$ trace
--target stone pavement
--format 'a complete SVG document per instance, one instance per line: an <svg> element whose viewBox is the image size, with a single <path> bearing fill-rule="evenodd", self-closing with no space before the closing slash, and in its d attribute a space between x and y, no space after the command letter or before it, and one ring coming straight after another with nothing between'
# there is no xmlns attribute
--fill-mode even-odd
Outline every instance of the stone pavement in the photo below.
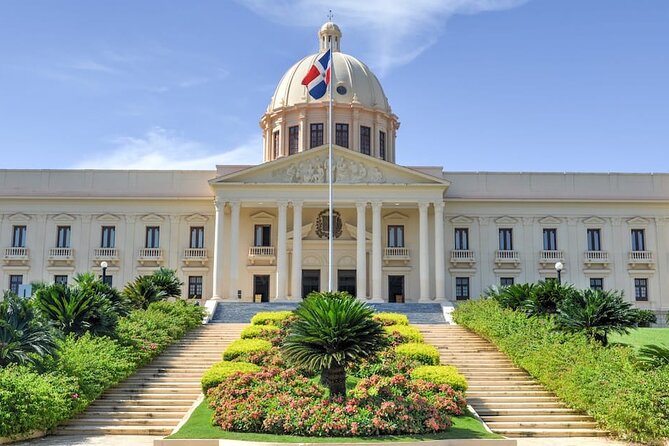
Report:
<svg viewBox="0 0 669 446"><path fill-rule="evenodd" d="M147 436L128 436L106 435L52 435L41 438L17 443L13 446L107 446L153 446L153 441L163 437Z"/></svg>

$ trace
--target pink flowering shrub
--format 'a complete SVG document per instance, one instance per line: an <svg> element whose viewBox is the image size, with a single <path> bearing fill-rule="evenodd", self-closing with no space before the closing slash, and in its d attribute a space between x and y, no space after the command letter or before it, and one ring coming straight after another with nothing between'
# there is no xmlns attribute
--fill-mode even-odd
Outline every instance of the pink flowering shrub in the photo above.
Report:
<svg viewBox="0 0 669 446"><path fill-rule="evenodd" d="M404 375L389 377L374 376L360 381L348 399L338 398L325 398L326 388L291 369L284 370L272 367L255 373L235 374L208 392L209 404L215 410L214 423L226 431L253 432L310 436L360 436L434 433L448 429L451 425L450 417L464 414L467 406L463 395L446 385L438 385L420 380L411 380Z"/></svg>

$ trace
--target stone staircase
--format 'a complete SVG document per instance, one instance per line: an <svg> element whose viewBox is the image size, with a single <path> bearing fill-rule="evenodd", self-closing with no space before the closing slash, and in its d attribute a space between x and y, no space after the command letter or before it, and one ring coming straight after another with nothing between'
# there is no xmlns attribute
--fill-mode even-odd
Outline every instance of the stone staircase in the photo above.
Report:
<svg viewBox="0 0 669 446"><path fill-rule="evenodd" d="M177 343L167 349L149 364L115 387L110 389L100 398L94 402L81 414L59 429L56 433L61 435L84 434L136 435L167 435L171 433L191 407L201 393L200 379L204 371L214 363L220 361L223 350L234 340L239 338L241 330L246 324L210 324L194 330Z"/></svg>
<svg viewBox="0 0 669 446"><path fill-rule="evenodd" d="M510 359L489 342L462 327L455 325L418 325L425 338L425 342L436 346L440 352L441 363L455 365L466 378L469 384L467 399L469 403L494 432L510 437L581 437L606 436L606 432L596 429L597 424L592 418L570 409L553 394L546 389L522 370L514 366Z"/></svg>

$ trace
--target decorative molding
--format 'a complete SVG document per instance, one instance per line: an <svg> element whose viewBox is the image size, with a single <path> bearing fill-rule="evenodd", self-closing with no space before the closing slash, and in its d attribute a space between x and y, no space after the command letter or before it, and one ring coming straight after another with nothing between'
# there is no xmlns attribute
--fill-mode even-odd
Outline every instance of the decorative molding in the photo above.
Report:
<svg viewBox="0 0 669 446"><path fill-rule="evenodd" d="M354 258L351 256L343 256L338 260L337 265L339 267L354 267L356 263Z"/></svg>
<svg viewBox="0 0 669 446"><path fill-rule="evenodd" d="M329 238L329 231L325 229L326 227L326 220L329 224L329 210L326 209L321 211L316 218L316 235L320 238ZM333 222L333 238L339 238L342 234L343 225L340 213L336 210L333 210L332 218Z"/></svg>
<svg viewBox="0 0 669 446"><path fill-rule="evenodd" d="M577 217L567 217L567 224L571 226L575 226L578 224L579 220L579 218Z"/></svg>
<svg viewBox="0 0 669 446"><path fill-rule="evenodd" d="M95 218L99 221L106 222L117 222L121 220L122 219L118 216L113 214L107 213L99 215Z"/></svg>
<svg viewBox="0 0 669 446"><path fill-rule="evenodd" d="M304 266L320 266L321 262L317 256L309 255L303 257L302 264Z"/></svg>
<svg viewBox="0 0 669 446"><path fill-rule="evenodd" d="M623 219L619 217L612 217L610 220L612 225L615 226L620 226L622 223Z"/></svg>
<svg viewBox="0 0 669 446"><path fill-rule="evenodd" d="M486 226L490 224L491 220L491 217L478 217L479 224L482 226Z"/></svg>
<svg viewBox="0 0 669 446"><path fill-rule="evenodd" d="M164 217L161 216L153 213L149 214L148 214L141 217L141 220L145 222L160 222L164 221Z"/></svg>
<svg viewBox="0 0 669 446"><path fill-rule="evenodd" d="M473 223L474 223L474 219L461 215L451 218L450 221L451 223L456 224L469 225Z"/></svg>
<svg viewBox="0 0 669 446"><path fill-rule="evenodd" d="M522 219L523 225L528 226L533 225L535 221L535 217L522 217Z"/></svg>
<svg viewBox="0 0 669 446"><path fill-rule="evenodd" d="M547 216L538 220L538 222L542 225L559 225L562 221L562 219L555 217L551 216Z"/></svg>
<svg viewBox="0 0 669 446"><path fill-rule="evenodd" d="M125 215L126 224L127 223L128 223L132 224L136 222L137 218L137 216L135 215Z"/></svg>
<svg viewBox="0 0 669 446"><path fill-rule="evenodd" d="M326 183L328 179L327 157L323 156L295 162L284 168L275 170L271 175L275 178L280 179L290 183ZM376 166L369 167L361 162L347 159L342 157L338 157L336 162L332 169L333 182L338 183L384 183L385 181L383 174Z"/></svg>
<svg viewBox="0 0 669 446"><path fill-rule="evenodd" d="M89 214L85 214L81 215L81 221L87 224L91 222L93 218L93 215Z"/></svg>
<svg viewBox="0 0 669 446"><path fill-rule="evenodd" d="M646 226L650 223L647 219L637 216L627 220L627 224L631 226Z"/></svg>
<svg viewBox="0 0 669 446"><path fill-rule="evenodd" d="M588 225L602 225L607 224L605 220L599 217L595 216L591 216L591 217L585 218L581 221L585 224Z"/></svg>
<svg viewBox="0 0 669 446"><path fill-rule="evenodd" d="M518 221L517 219L509 216L503 216L496 219L495 218L495 223L499 225L512 225L517 223Z"/></svg>
<svg viewBox="0 0 669 446"><path fill-rule="evenodd" d="M255 213L250 216L250 219L255 222L266 223L271 223L275 218L275 216L271 214L264 211L260 211Z"/></svg>
<svg viewBox="0 0 669 446"><path fill-rule="evenodd" d="M400 220L404 221L409 220L409 217L399 212L395 211L388 214L383 217L384 220Z"/></svg>
<svg viewBox="0 0 669 446"><path fill-rule="evenodd" d="M75 218L71 215L63 213L56 215L52 217L52 220L58 222L71 222L75 220Z"/></svg>
<svg viewBox="0 0 669 446"><path fill-rule="evenodd" d="M185 217L185 220L189 222L198 222L202 223L207 222L209 218L208 217L198 213Z"/></svg>
<svg viewBox="0 0 669 446"><path fill-rule="evenodd" d="M8 221L15 222L22 222L26 223L26 222L30 221L31 217L28 215L21 213L17 213L10 215L7 219Z"/></svg>

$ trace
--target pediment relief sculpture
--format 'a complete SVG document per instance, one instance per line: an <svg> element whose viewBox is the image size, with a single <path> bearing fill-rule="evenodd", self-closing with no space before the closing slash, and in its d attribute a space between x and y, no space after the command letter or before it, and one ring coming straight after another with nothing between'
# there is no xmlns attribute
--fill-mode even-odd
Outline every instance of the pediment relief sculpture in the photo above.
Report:
<svg viewBox="0 0 669 446"><path fill-rule="evenodd" d="M287 167L272 172L272 176L277 179L292 183L327 183L328 180L327 157L321 156L314 158L300 161L293 163ZM380 169L374 166L370 167L360 162L347 159L343 157L337 157L334 163L333 170L333 182L338 183L385 183L384 176Z"/></svg>

